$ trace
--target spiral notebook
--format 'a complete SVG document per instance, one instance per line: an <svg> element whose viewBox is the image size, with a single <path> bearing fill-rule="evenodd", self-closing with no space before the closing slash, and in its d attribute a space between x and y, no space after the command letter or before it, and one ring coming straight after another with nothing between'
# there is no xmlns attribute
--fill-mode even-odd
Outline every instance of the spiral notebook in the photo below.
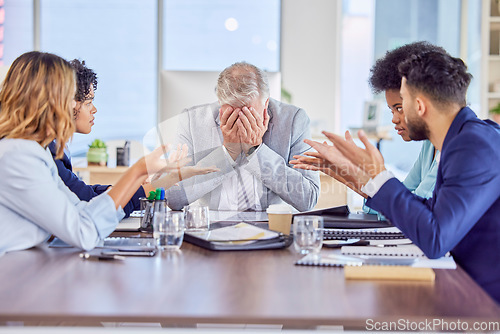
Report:
<svg viewBox="0 0 500 334"><path fill-rule="evenodd" d="M406 239L406 237L400 230L395 227L387 227L389 228L365 229L324 229L323 236L323 240L345 240L350 239L373 240L389 240Z"/></svg>
<svg viewBox="0 0 500 334"><path fill-rule="evenodd" d="M380 257L376 258L364 257L349 256L337 254L309 254L296 262L295 265L312 266L337 267L352 266L377 265L402 266L411 266L418 260L414 258L396 258Z"/></svg>
<svg viewBox="0 0 500 334"><path fill-rule="evenodd" d="M403 258L399 257L387 258L378 258L358 257L333 254L309 254L295 263L296 265L311 266L338 267L344 267L344 275L346 279L391 280L407 280L434 281L435 275L433 270L428 267L419 267L414 264L420 260L416 258Z"/></svg>
<svg viewBox="0 0 500 334"><path fill-rule="evenodd" d="M327 252L322 252L318 255L314 255L310 254L297 261L295 265L338 267L346 266L377 265L408 266L422 268L447 269L456 269L456 264L452 256L448 253L444 256L438 259L428 259L425 255L415 244L408 245L386 246L383 247L377 246L343 246L340 253L336 252L331 253Z"/></svg>
<svg viewBox="0 0 500 334"><path fill-rule="evenodd" d="M409 245L403 245L383 247L375 246L344 246L340 249L343 255L366 256L380 256L403 257L408 257L413 258L426 257L422 250L413 244ZM449 253L446 255L449 256Z"/></svg>

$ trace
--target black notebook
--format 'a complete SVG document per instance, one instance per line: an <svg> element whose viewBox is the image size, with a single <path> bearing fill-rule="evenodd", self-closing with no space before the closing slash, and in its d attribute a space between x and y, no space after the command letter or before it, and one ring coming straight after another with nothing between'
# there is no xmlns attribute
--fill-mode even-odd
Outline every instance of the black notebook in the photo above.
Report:
<svg viewBox="0 0 500 334"><path fill-rule="evenodd" d="M240 223L222 227L218 227L216 224L212 224L210 231L206 232L190 232L186 231L184 235L184 241L210 250L220 251L249 250L253 250L276 249L285 248L291 245L293 237L269 230L247 223L242 222Z"/></svg>
<svg viewBox="0 0 500 334"><path fill-rule="evenodd" d="M293 216L308 215L319 215L323 217L325 228L342 228L346 229L351 228L371 228L392 227L393 225L387 220L379 220L377 215L361 213L351 213L347 206L334 207L297 213Z"/></svg>

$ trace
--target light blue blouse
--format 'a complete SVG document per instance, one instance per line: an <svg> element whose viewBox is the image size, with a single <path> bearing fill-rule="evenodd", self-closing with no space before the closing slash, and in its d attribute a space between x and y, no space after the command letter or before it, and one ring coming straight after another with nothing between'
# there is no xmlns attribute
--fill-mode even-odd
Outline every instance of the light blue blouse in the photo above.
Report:
<svg viewBox="0 0 500 334"><path fill-rule="evenodd" d="M422 144L421 150L418 158L412 168L403 182L404 185L415 194L424 198L431 198L434 190L439 162L441 152L437 151L434 157L434 147L430 141L426 140Z"/></svg>
<svg viewBox="0 0 500 334"><path fill-rule="evenodd" d="M26 249L37 245L45 241L53 234L68 244L87 250L94 248L100 240L106 237L113 231L124 214L121 208L117 210L113 201L108 194L104 193L88 202L79 200L77 196L68 189L59 177L57 168L49 151L43 149L36 141L20 139L1 139L0 144L0 216L0 255L5 252Z"/></svg>
<svg viewBox="0 0 500 334"><path fill-rule="evenodd" d="M434 147L430 141L426 140L421 143L422 145L421 150L417 159L405 179L402 183L413 193L424 198L431 198L434 190L439 162L441 152L437 151L434 157ZM363 211L372 214L377 214L377 212L363 204Z"/></svg>

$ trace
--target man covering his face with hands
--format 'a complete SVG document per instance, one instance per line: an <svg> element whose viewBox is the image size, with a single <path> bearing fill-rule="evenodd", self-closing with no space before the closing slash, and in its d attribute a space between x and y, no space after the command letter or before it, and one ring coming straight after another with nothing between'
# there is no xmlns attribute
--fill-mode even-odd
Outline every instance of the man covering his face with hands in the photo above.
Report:
<svg viewBox="0 0 500 334"><path fill-rule="evenodd" d="M187 144L190 152L194 152L193 163L199 166L215 166L221 170L211 175L197 176L179 183L179 187L174 187L168 191L169 204L172 209L179 209L188 204L198 200L213 210L265 210L269 205L286 202L300 211L312 209L316 203L319 192L319 175L313 171L293 169L288 162L294 155L305 153L310 147L302 140L310 138L309 119L303 109L283 103L270 98L268 80L265 72L253 65L241 61L230 66L220 73L217 83L216 91L218 102L194 107L185 110L180 114L178 138L179 143Z"/></svg>

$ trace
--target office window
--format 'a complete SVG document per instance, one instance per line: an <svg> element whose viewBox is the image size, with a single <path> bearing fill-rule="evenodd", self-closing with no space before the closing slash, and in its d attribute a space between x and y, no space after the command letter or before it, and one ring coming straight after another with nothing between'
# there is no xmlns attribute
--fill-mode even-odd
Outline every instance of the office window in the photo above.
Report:
<svg viewBox="0 0 500 334"><path fill-rule="evenodd" d="M157 0L71 0L41 0L41 50L57 54L69 60L76 58L86 61L88 67L92 68L98 75L98 87L95 100L97 112L94 126L90 135L76 134L69 146L73 155L84 154L87 150L89 144L95 137L104 140L125 139L142 141L143 137L156 124L157 72L157 51L156 47L157 31Z"/></svg>
<svg viewBox="0 0 500 334"><path fill-rule="evenodd" d="M2 47L2 63L0 65L9 66L21 54L28 51L33 50L33 0L3 0L3 24L0 23L0 26L3 30L3 39L0 43Z"/></svg>
<svg viewBox="0 0 500 334"><path fill-rule="evenodd" d="M280 71L280 0L164 0L164 35L163 68L167 70L182 70L219 71L235 62L244 60L268 71L275 72Z"/></svg>
<svg viewBox="0 0 500 334"><path fill-rule="evenodd" d="M363 106L365 101L377 99L386 107L385 95L373 96L368 83L369 71L375 60L383 56L387 51L408 43L424 40L443 47L454 56L460 56L460 21L462 0L421 0L417 1L383 0L343 0L341 78L341 127L344 131L350 127L357 127L362 124ZM383 108L381 125L388 127L393 140L384 140L381 144L381 150L386 162L397 175L404 178L416 159L421 146L419 142L405 143L394 131L389 108ZM469 69L475 77L469 90L468 101L473 105L477 105L479 98L479 63L480 55L477 46L480 42L479 20L480 16L480 1L468 2L468 8L462 9L468 11L473 28L468 30L468 44L477 48L469 48L469 58L464 60L471 65Z"/></svg>

